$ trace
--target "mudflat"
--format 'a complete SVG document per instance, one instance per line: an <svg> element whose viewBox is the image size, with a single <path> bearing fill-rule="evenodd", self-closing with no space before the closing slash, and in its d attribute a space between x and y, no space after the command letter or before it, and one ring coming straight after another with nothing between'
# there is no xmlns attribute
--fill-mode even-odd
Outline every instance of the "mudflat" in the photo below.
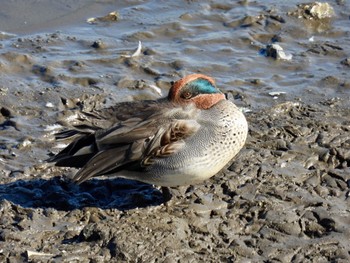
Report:
<svg viewBox="0 0 350 263"><path fill-rule="evenodd" d="M14 1L3 3L0 13L0 118L0 261L15 262L302 262L350 262L350 256L350 116L350 36L349 1L332 1L320 3L268 1L224 1L172 1L168 3L156 1L130 1L123 3L84 1ZM68 127L77 112L103 108L122 101L154 99L167 95L171 82L191 73L201 73L214 77L219 88L245 112L249 125L248 141L237 157L221 172L202 184L172 189L173 197L168 206L164 205L159 187L115 178L92 179L78 186L69 180L77 170L55 167L44 160L60 150L53 133ZM141 51L135 52L141 41Z"/></svg>

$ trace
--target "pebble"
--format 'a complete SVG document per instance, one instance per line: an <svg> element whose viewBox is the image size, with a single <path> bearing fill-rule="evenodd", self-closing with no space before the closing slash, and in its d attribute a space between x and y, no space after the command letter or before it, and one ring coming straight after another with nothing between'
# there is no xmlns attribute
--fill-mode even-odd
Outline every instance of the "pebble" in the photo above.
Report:
<svg viewBox="0 0 350 263"><path fill-rule="evenodd" d="M270 44L266 46L266 48L262 50L262 53L266 55L264 56L275 58L273 59L279 60L279 59L288 61L292 59L293 56L290 54L287 55L284 51L282 47L278 44Z"/></svg>
<svg viewBox="0 0 350 263"><path fill-rule="evenodd" d="M106 44L101 40L97 40L96 42L95 40L91 46L92 47L96 49L99 49L106 48Z"/></svg>
<svg viewBox="0 0 350 263"><path fill-rule="evenodd" d="M55 105L51 102L48 102L44 105L48 108L53 108L54 106Z"/></svg>

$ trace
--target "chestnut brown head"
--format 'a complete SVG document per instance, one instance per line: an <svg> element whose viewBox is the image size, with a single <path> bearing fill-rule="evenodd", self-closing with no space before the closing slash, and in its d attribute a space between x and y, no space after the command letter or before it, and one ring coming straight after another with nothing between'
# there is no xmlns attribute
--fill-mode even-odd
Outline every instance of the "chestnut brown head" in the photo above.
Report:
<svg viewBox="0 0 350 263"><path fill-rule="evenodd" d="M193 103L200 109L208 109L220 101L225 99L225 95L215 86L215 82L212 78L202 74L191 74L173 83L173 84L169 92L168 99L173 102L177 104L184 104L182 105Z"/></svg>

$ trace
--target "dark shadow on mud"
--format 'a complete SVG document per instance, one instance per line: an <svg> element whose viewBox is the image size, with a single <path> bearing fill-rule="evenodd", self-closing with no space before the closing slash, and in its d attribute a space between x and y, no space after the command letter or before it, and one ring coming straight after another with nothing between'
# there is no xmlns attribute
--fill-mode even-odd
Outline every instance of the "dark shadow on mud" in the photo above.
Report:
<svg viewBox="0 0 350 263"><path fill-rule="evenodd" d="M12 183L0 185L0 201L5 199L17 205L28 208L52 208L67 211L75 209L80 209L86 207L98 207L104 209L112 208L120 210L127 210L140 207L153 206L160 205L163 201L162 193L157 189L147 184L120 178L103 180L99 179L93 179L83 183L81 185L77 185L67 179L60 177L55 177L48 180L41 179L31 180L19 180Z"/></svg>

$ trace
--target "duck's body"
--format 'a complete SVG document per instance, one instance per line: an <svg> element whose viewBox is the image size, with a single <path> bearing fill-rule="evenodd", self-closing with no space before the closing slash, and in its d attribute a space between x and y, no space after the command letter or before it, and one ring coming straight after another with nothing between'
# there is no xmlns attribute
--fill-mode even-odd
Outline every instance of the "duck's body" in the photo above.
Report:
<svg viewBox="0 0 350 263"><path fill-rule="evenodd" d="M80 183L95 176L112 175L140 181L161 186L174 186L195 184L204 181L219 172L239 151L245 143L248 129L246 119L239 109L231 102L216 88L213 80L206 76L198 74L192 74L174 83L167 98L154 101L145 101L121 103L114 107L96 112L83 114L90 124L88 128L77 132L84 133L58 154L50 159L59 166L77 167L81 168L73 179ZM69 136L73 133L69 131L61 134Z"/></svg>

